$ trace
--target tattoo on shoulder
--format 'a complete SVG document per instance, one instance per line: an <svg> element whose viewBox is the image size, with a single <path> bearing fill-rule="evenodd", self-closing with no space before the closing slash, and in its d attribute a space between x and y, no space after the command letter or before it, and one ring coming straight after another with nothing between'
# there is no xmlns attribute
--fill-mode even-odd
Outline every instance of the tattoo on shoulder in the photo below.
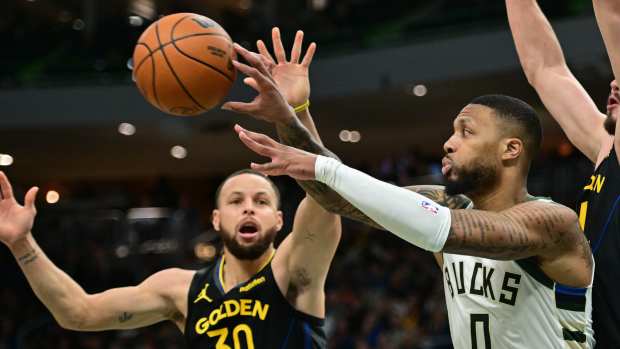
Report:
<svg viewBox="0 0 620 349"><path fill-rule="evenodd" d="M120 323L124 323L132 319L133 315L133 314L126 312L122 312L124 313L120 315L118 319Z"/></svg>
<svg viewBox="0 0 620 349"><path fill-rule="evenodd" d="M430 199L443 206L447 207L451 209L464 209L470 204L471 200L464 195L447 195L444 188L442 186L434 185L419 185L415 186L406 187L406 189L413 191Z"/></svg>
<svg viewBox="0 0 620 349"><path fill-rule="evenodd" d="M25 266L35 261L38 257L38 255L35 249L32 249L32 250L28 252L22 256L18 257L18 262Z"/></svg>

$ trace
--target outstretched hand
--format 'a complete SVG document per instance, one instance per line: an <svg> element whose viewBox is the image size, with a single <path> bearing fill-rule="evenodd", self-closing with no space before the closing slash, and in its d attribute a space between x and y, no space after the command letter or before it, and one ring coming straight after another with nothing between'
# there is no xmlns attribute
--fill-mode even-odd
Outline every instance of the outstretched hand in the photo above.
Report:
<svg viewBox="0 0 620 349"><path fill-rule="evenodd" d="M236 124L235 129L240 139L249 149L262 156L269 157L271 161L263 164L251 163L251 168L264 174L274 176L287 175L298 180L315 180L315 164L317 155L292 147L284 145L263 134L249 131Z"/></svg>
<svg viewBox="0 0 620 349"><path fill-rule="evenodd" d="M26 237L32 228L36 213L35 202L36 195L39 188L35 187L30 188L25 196L25 202L24 206L20 205L14 198L11 184L4 172L0 171L0 240L9 247L18 241Z"/></svg>
<svg viewBox="0 0 620 349"><path fill-rule="evenodd" d="M222 109L234 111L240 113L248 114L256 118L276 123L287 123L296 118L293 108L287 103L267 68L263 62L260 55L249 51L235 43L234 48L238 54L246 60L250 66L233 59L233 64L238 70L247 75L250 79L244 79L244 83L250 86L259 93L250 103L242 102L228 102L223 105Z"/></svg>
<svg viewBox="0 0 620 349"><path fill-rule="evenodd" d="M262 40L257 40L257 48L263 62L267 68L289 105L295 107L303 104L310 98L309 68L316 50L317 46L314 42L309 45L303 58L301 58L304 34L300 29L296 33L289 60L287 58L285 50L282 42L279 28L275 27L272 30L272 42L275 59L270 54L265 44ZM249 80L249 84L254 83Z"/></svg>

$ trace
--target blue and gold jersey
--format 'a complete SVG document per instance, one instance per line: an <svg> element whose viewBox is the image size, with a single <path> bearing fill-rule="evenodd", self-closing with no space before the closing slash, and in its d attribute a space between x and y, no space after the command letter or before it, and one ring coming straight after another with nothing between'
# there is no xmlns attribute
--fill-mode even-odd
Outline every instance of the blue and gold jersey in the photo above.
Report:
<svg viewBox="0 0 620 349"><path fill-rule="evenodd" d="M188 312L185 330L185 336L188 348L241 349L284 349L288 348L303 349L326 348L326 341L323 326L323 320L300 312L291 305L280 291L275 281L271 266L271 260L256 274L247 281L224 293L222 273L224 260L222 256L212 264L196 272L191 284L188 296Z"/></svg>
<svg viewBox="0 0 620 349"><path fill-rule="evenodd" d="M620 298L617 293L620 288L620 279L618 275L620 268L620 167L615 150L612 148L610 154L598 167L584 186L582 193L577 204L577 210L579 214L580 224L591 244L596 265L593 288L593 321L594 333L598 348L620 348Z"/></svg>

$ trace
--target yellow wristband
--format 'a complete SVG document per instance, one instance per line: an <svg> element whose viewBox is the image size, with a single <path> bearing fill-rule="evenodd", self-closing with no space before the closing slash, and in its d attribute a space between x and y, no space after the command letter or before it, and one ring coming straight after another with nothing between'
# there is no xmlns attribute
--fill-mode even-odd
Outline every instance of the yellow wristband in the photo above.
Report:
<svg viewBox="0 0 620 349"><path fill-rule="evenodd" d="M304 111L308 109L310 105L310 103L309 98L307 101L302 104L298 106L294 107L294 112L297 113Z"/></svg>

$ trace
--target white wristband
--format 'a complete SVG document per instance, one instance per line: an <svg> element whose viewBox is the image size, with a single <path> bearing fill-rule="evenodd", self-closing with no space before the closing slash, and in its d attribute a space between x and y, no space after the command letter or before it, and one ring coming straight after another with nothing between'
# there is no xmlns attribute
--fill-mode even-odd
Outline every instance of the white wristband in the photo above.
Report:
<svg viewBox="0 0 620 349"><path fill-rule="evenodd" d="M450 210L419 194L378 180L368 175L347 166L332 158L318 156L315 163L315 179L327 185L338 193L367 216L386 229L405 240L426 250L437 252L442 250L448 236L451 224L451 215Z"/></svg>

